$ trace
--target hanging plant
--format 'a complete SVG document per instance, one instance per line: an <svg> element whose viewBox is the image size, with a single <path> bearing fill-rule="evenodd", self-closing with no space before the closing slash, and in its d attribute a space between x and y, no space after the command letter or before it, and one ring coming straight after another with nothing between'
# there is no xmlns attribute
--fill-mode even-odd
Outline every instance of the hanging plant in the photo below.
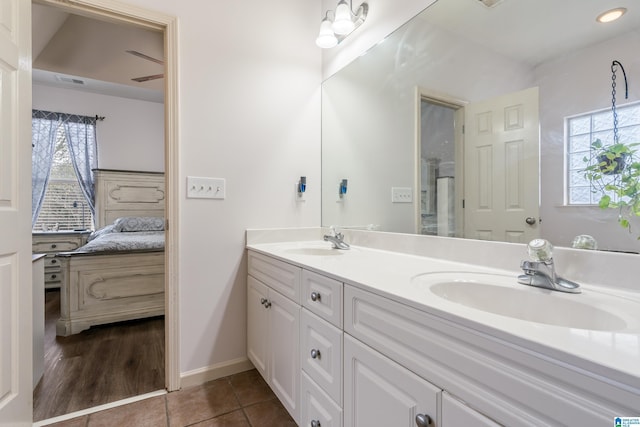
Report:
<svg viewBox="0 0 640 427"><path fill-rule="evenodd" d="M634 217L640 217L640 164L637 153L640 143L619 143L618 120L616 108L616 72L618 66L623 72L625 83L625 98L628 98L628 89L625 71L620 62L614 60L611 65L612 77L612 103L614 143L606 146L597 138L591 145L591 156L582 158L587 165L582 171L586 179L591 183L593 192L602 194L598 204L601 209L615 208L619 209L618 221L621 226L631 231L631 224L630 219Z"/></svg>

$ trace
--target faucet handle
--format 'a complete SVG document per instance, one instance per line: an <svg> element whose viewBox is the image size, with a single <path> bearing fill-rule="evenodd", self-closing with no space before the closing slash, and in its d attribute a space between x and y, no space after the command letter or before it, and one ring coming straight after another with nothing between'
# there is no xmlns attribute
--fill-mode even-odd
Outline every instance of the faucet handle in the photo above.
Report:
<svg viewBox="0 0 640 427"><path fill-rule="evenodd" d="M552 244L548 241L544 239L535 239L530 241L527 247L528 253L532 260L536 261L545 262L549 262L552 258L553 248Z"/></svg>

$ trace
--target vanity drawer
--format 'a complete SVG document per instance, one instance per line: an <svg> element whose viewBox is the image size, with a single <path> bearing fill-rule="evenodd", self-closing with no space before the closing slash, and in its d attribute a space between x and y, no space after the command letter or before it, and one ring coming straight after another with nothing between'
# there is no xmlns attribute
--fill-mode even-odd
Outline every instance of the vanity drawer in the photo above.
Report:
<svg viewBox="0 0 640 427"><path fill-rule="evenodd" d="M302 278L302 305L311 311L339 328L342 328L343 318L343 286L342 282L303 269Z"/></svg>
<svg viewBox="0 0 640 427"><path fill-rule="evenodd" d="M300 304L300 297L301 293L300 288L302 268L250 251L248 253L248 273L255 278L297 303Z"/></svg>
<svg viewBox="0 0 640 427"><path fill-rule="evenodd" d="M301 367L320 387L324 389L331 398L339 404L342 405L342 348L343 334L341 330L336 328L304 308L301 313L300 330Z"/></svg>
<svg viewBox="0 0 640 427"><path fill-rule="evenodd" d="M61 265L60 260L51 255L49 255L45 257L44 263L46 271L60 271Z"/></svg>
<svg viewBox="0 0 640 427"><path fill-rule="evenodd" d="M342 408L333 401L304 371L301 375L301 397L300 401L301 407L301 411L300 426L312 426L313 421L317 421L315 425L322 427L340 427L343 425L342 420Z"/></svg>
<svg viewBox="0 0 640 427"><path fill-rule="evenodd" d="M45 271L44 279L46 284L56 283L61 281L61 272L59 271L52 271L54 272L49 271Z"/></svg>

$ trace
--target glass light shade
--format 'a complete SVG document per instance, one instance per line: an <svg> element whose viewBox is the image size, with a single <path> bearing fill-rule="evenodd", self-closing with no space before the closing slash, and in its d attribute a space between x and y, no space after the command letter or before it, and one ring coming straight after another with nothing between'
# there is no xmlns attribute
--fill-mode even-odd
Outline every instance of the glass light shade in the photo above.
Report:
<svg viewBox="0 0 640 427"><path fill-rule="evenodd" d="M319 34L316 40L317 47L326 48L331 48L337 45L338 41L336 37L332 28L332 23L329 19L325 18L321 23Z"/></svg>
<svg viewBox="0 0 640 427"><path fill-rule="evenodd" d="M352 19L352 15L350 7L345 0L343 0L338 3L335 14L335 18L333 24L333 30L336 34L343 35L347 34L354 30L355 24Z"/></svg>

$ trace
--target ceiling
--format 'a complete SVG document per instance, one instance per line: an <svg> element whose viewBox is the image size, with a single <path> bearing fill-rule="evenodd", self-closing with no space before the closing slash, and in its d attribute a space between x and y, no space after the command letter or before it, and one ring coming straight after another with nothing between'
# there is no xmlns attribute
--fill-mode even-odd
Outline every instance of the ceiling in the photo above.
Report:
<svg viewBox="0 0 640 427"><path fill-rule="evenodd" d="M163 65L125 52L130 49L159 60L164 60L164 42L162 33L124 24L117 24L68 13L60 9L33 3L32 12L32 29L33 73L34 83L156 102L163 102L164 78L140 82L133 81L132 78L161 74L165 71Z"/></svg>

